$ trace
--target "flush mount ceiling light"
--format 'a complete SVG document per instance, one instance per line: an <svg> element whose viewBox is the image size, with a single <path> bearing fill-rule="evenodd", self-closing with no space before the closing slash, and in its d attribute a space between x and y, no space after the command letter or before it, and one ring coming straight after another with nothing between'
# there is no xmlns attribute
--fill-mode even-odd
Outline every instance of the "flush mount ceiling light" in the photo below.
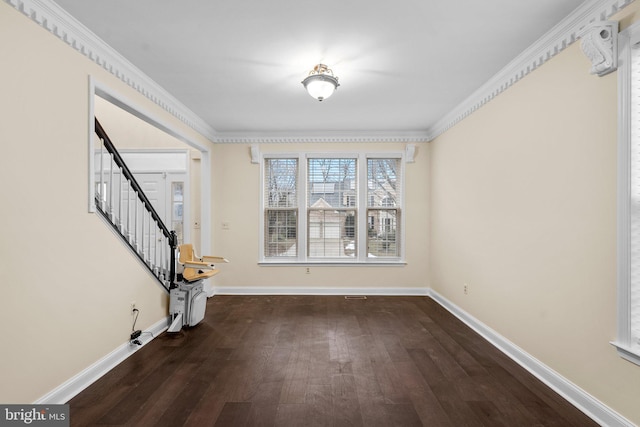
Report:
<svg viewBox="0 0 640 427"><path fill-rule="evenodd" d="M308 93L314 98L321 101L330 97L339 85L337 77L333 75L333 71L323 64L317 64L309 73L309 74L302 82Z"/></svg>

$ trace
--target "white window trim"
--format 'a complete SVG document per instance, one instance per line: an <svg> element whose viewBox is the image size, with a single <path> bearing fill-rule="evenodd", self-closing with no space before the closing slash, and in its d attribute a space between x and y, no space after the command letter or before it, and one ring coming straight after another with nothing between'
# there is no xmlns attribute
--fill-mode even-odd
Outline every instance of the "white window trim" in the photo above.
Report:
<svg viewBox="0 0 640 427"><path fill-rule="evenodd" d="M405 202L406 194L405 179L406 161L404 153L400 151L378 152L363 151L327 152L318 151L310 152L286 152L260 153L260 206L261 218L259 228L259 265L270 266L293 266L310 265L337 266L360 265L393 266L406 265L405 256L405 238L406 234L405 219ZM400 214L400 256L396 258L368 258L366 250L361 250L367 246L366 241L367 235L358 228L358 257L349 259L339 258L308 258L306 253L307 231L307 215L306 196L307 162L309 158L357 158L357 173L358 185L368 182L367 171L367 158L400 158L401 168L400 184L403 192L399 208ZM264 171L265 160L271 158L298 158L298 243L300 247L296 258L269 258L265 257L264 238L265 234L264 213L265 209L264 190ZM367 225L367 191L358 191L358 203L357 207L358 225Z"/></svg>
<svg viewBox="0 0 640 427"><path fill-rule="evenodd" d="M640 365L640 352L639 347L632 344L631 320L631 293L633 285L631 275L631 240L630 236L631 216L630 203L632 170L631 159L632 142L631 92L632 88L631 71L631 47L640 42L640 23L636 23L619 34L618 45L618 164L617 191L617 336L615 341L610 343L617 348L619 355L630 362Z"/></svg>

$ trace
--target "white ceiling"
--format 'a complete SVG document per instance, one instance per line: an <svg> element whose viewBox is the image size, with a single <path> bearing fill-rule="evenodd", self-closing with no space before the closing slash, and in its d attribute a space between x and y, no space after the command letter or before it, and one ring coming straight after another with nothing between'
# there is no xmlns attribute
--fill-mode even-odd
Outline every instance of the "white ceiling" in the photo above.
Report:
<svg viewBox="0 0 640 427"><path fill-rule="evenodd" d="M302 134L339 132L366 133L422 133L435 123L581 4L584 0L460 0L453 2L442 0L324 0L189 0L55 0L59 5L164 88L221 134L236 135ZM339 78L341 86L329 100L319 102L308 96L300 82L317 62L327 64Z"/></svg>

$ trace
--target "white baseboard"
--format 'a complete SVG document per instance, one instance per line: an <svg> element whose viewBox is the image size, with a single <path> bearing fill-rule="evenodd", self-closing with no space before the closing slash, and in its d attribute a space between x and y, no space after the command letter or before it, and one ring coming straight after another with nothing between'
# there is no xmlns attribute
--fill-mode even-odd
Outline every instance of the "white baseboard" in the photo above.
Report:
<svg viewBox="0 0 640 427"><path fill-rule="evenodd" d="M635 427L633 423L607 406L597 399L550 368L469 314L433 290L429 290L429 296L501 351L548 386L581 411L601 425L611 427Z"/></svg>
<svg viewBox="0 0 640 427"><path fill-rule="evenodd" d="M350 295L385 296L428 296L429 292L429 288L342 288L320 287L311 288L309 287L214 287L213 290L214 295L321 295L333 296Z"/></svg>
<svg viewBox="0 0 640 427"><path fill-rule="evenodd" d="M154 338L166 330L169 324L169 317L162 319L144 331L140 337L138 338L142 345L133 345L128 342L123 344L99 360L42 397L35 401L34 404L64 404L134 353Z"/></svg>

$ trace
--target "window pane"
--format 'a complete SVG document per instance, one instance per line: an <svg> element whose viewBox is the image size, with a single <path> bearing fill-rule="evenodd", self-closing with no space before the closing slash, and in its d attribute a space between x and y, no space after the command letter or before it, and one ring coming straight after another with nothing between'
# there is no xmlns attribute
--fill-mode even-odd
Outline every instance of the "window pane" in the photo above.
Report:
<svg viewBox="0 0 640 427"><path fill-rule="evenodd" d="M265 207L290 207L292 208L297 206L297 176L298 166L297 159L265 159L265 178L264 182L265 188Z"/></svg>
<svg viewBox="0 0 640 427"><path fill-rule="evenodd" d="M368 158L367 163L367 200L369 208L367 212L367 239L368 257L400 257L399 227L399 208L401 204L401 160L397 158Z"/></svg>
<svg viewBox="0 0 640 427"><path fill-rule="evenodd" d="M344 210L340 211L331 209L310 209L308 215L308 253L309 257L329 257L333 258L350 257L356 257L357 230L355 210Z"/></svg>
<svg viewBox="0 0 640 427"><path fill-rule="evenodd" d="M356 168L356 159L352 158L328 158L317 159L308 159L308 207L317 208L333 207L335 208L352 207L356 205L357 195Z"/></svg>
<svg viewBox="0 0 640 427"><path fill-rule="evenodd" d="M399 211L395 209L369 209L367 213L368 221L367 244L368 250L367 257L398 257L400 244L399 239L400 235L399 230Z"/></svg>
<svg viewBox="0 0 640 427"><path fill-rule="evenodd" d="M357 189L356 170L357 160L353 158L313 158L308 160L307 194L308 212L308 237L307 248L309 257L329 257L334 258L355 257L357 252L357 230L356 223Z"/></svg>
<svg viewBox="0 0 640 427"><path fill-rule="evenodd" d="M634 100L631 104L630 112L631 122L630 126L631 132L630 161L631 173L629 185L629 203L630 211L629 230L630 252L629 260L630 264L629 274L631 285L629 296L631 341L628 345L635 351L640 353L640 256L637 256L640 252L640 104L639 100L640 92L640 48L634 47L631 51L632 56L631 65L632 86L630 99Z"/></svg>
<svg viewBox="0 0 640 427"><path fill-rule="evenodd" d="M274 159L265 159L264 193L265 205L265 245L264 252L266 257L297 257L297 186L298 160L293 158Z"/></svg>
<svg viewBox="0 0 640 427"><path fill-rule="evenodd" d="M368 187L368 201L369 207L399 207L401 203L400 196L400 159L367 159L367 165Z"/></svg>
<svg viewBox="0 0 640 427"><path fill-rule="evenodd" d="M285 210L266 210L265 215L265 257L297 257L297 212L294 208Z"/></svg>

